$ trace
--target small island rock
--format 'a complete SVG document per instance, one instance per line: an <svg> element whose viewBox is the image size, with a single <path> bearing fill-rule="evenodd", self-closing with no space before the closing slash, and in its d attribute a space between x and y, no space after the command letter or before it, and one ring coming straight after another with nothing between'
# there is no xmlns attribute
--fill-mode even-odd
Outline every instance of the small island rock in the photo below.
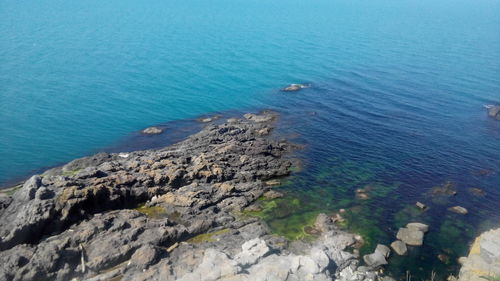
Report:
<svg viewBox="0 0 500 281"><path fill-rule="evenodd" d="M466 208L459 206L456 206L448 208L448 210L455 213L464 215L468 213L468 210Z"/></svg>
<svg viewBox="0 0 500 281"><path fill-rule="evenodd" d="M143 130L142 131L143 134L153 135L154 134L161 134L164 130L158 127L149 127Z"/></svg>

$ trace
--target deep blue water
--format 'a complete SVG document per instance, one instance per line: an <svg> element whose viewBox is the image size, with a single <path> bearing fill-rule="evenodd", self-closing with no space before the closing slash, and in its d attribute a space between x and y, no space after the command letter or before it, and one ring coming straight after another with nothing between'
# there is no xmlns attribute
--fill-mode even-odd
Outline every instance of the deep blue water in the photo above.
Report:
<svg viewBox="0 0 500 281"><path fill-rule="evenodd" d="M196 128L195 122L179 121L214 112L240 111L271 108L282 112L282 132L307 145L300 155L304 160L303 170L295 176L287 191L307 202L300 211L307 212L356 207L352 199L354 189L373 183L394 187L386 199L375 197L360 206L378 212L370 221L382 229L372 236L379 241L388 240L403 220L402 210L417 200L426 201L432 209L420 219L432 224L426 260L420 264L427 271L439 266L434 257L443 249L439 235L450 237L445 230L437 231L445 222L462 231L471 228L476 232L488 226L500 226L500 134L500 122L488 119L482 105L500 103L500 2L496 0L417 0L403 1L381 0L258 1L254 0L84 1L25 1L3 0L0 4L0 187L22 178L34 171L102 150L138 149L178 140ZM143 139L133 132L158 123L166 123L175 133L161 139ZM449 181L455 184L459 195L443 200L433 200L426 195L430 188ZM314 87L295 93L281 93L278 88L293 82L311 82ZM465 217L453 217L445 209L452 204L464 205L471 213ZM486 197L476 198L466 191L476 186L486 192ZM472 235L462 235L451 243L466 245ZM410 268L415 259L394 261ZM450 256L462 255L464 250L456 248ZM489 175L480 175L480 170L489 170Z"/></svg>

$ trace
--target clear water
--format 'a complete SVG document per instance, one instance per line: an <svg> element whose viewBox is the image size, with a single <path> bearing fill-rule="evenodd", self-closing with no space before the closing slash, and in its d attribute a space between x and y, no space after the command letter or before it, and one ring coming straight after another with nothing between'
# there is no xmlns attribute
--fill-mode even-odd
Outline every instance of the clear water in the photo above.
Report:
<svg viewBox="0 0 500 281"><path fill-rule="evenodd" d="M154 124L190 118L218 111L273 108L283 113L282 132L307 145L302 152L304 167L284 188L296 199L294 212L269 222L284 233L295 224L304 223L317 212L347 208L354 218L347 227L361 230L375 242L390 242L397 228L413 218L432 224L424 247L405 258L392 260L394 275L409 270L424 275L434 268L443 274L452 273L455 256L463 255L471 236L485 227L500 226L500 122L488 119L482 105L500 102L500 2L496 0L465 1L461 0L360 1L356 0L286 0L258 1L254 0L84 1L25 1L3 0L0 4L0 184L4 186L37 170L102 150L159 146L163 140L142 139L132 132ZM449 181L456 185L458 196L434 200L426 195L431 188ZM277 91L281 86L296 82L309 82L315 86L300 92L287 94ZM355 189L366 185L377 185L368 201L359 202L353 199ZM414 214L409 208L417 199L432 206L425 214ZM467 216L456 216L445 211L449 205L462 205L471 211ZM170 140L177 139L188 133L176 122L168 123L175 134ZM477 186L487 192L485 197L472 197L466 189ZM444 251L452 261L445 267L435 256ZM480 170L491 171L482 177Z"/></svg>

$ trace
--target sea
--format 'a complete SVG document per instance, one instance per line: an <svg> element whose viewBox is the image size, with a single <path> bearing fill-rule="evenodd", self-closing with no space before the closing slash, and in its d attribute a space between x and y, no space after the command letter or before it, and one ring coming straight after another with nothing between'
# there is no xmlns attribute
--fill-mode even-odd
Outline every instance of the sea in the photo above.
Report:
<svg viewBox="0 0 500 281"><path fill-rule="evenodd" d="M0 187L9 187L31 175L80 157L103 151L115 152L161 147L183 139L204 126L195 120L201 116L230 116L267 109L280 112L276 133L303 146L296 154L302 162L278 189L288 194L260 214L276 233L295 240L309 236L303 228L320 212L343 214L345 228L362 234L366 242L361 253L370 253L378 243L390 244L399 227L417 220L431 225L422 247L411 247L408 256L391 256L386 271L402 281L409 272L414 280L429 279L433 271L438 281L458 273L458 257L466 255L473 238L484 230L500 226L500 122L488 117L484 105L500 103L500 0L211 0L119 0L98 1L52 0L2 0L0 4ZM152 125L165 126L165 134L152 137L140 135L139 130ZM281 92L281 88L291 83L304 83L312 86L297 92ZM443 196L432 192L444 186L455 190L457 195ZM464 206L469 214L459 215L447 210L453 206ZM418 201L428 205L424 212L413 205ZM368 197L359 199L360 189Z"/></svg>

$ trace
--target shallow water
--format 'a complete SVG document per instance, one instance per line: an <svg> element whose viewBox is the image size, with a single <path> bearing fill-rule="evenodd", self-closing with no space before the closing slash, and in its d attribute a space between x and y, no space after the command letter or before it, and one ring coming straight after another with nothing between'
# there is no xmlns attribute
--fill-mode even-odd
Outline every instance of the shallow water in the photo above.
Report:
<svg viewBox="0 0 500 281"><path fill-rule="evenodd" d="M282 113L279 132L306 146L299 153L304 165L282 188L292 197L276 204L285 208L272 208L266 218L275 230L286 235L303 235L302 227L320 211L333 212L346 208L347 227L363 233L368 241L365 252L377 242L391 243L398 227L412 220L431 223L423 248L412 250L410 257L391 259L390 270L397 276L410 269L415 276L427 277L433 268L442 276L453 272L456 257L464 254L472 235L489 227L500 226L500 122L488 119L482 106L500 101L500 2L494 0L464 1L321 0L314 2L300 0L256 1L198 1L64 1L56 0L32 2L5 0L0 8L0 186L6 186L41 168L58 164L99 151L120 151L162 146L181 139L197 129L199 124L189 118L215 112L242 111L272 108ZM428 194L431 187L451 181L459 194L448 198L433 198ZM167 134L146 139L137 133L141 128L164 123ZM314 87L295 93L278 92L280 87L293 82L310 82ZM354 200L354 190L372 185L368 200ZM446 208L459 204L470 210L466 217L449 213ZM431 207L425 213L416 212L413 205L418 199ZM485 197L473 197L467 190L473 187L484 189ZM448 255L451 262L446 266L435 257L441 253Z"/></svg>

